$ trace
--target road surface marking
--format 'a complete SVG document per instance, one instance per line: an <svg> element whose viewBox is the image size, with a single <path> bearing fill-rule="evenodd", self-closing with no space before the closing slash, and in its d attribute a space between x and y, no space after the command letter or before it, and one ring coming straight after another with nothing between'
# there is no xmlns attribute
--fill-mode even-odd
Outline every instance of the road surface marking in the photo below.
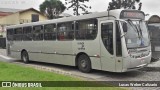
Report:
<svg viewBox="0 0 160 90"><path fill-rule="evenodd" d="M13 59L7 56L1 55L0 53L0 57L8 60L11 59Z"/></svg>

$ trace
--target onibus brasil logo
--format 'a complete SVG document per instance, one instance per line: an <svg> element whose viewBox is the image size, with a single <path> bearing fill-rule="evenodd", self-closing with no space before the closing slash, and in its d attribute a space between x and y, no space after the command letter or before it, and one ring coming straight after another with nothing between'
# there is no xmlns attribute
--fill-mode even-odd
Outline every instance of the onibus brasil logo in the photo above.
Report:
<svg viewBox="0 0 160 90"><path fill-rule="evenodd" d="M35 83L31 82L2 82L2 87L42 87L41 83L37 83L33 82Z"/></svg>

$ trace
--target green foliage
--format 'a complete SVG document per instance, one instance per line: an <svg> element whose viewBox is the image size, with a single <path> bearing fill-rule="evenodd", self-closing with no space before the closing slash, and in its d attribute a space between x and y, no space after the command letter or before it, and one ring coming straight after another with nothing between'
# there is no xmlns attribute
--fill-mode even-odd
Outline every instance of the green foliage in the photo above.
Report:
<svg viewBox="0 0 160 90"><path fill-rule="evenodd" d="M135 3L139 3L139 7L138 10L141 10L142 3L140 3L140 0L111 0L113 1L109 3L109 5L108 10L119 9L123 8L126 9L136 9L135 4Z"/></svg>
<svg viewBox="0 0 160 90"><path fill-rule="evenodd" d="M22 66L9 63L4 62L0 62L0 81L80 81L80 79L65 75L57 74L52 72L42 71L27 67ZM0 90L86 90L84 89L89 90L125 90L125 89L113 87L52 87L48 88L50 87L34 88L18 88L14 87L16 88L0 88ZM90 83L93 84L94 86L94 83ZM95 84L97 84L96 82Z"/></svg>
<svg viewBox="0 0 160 90"><path fill-rule="evenodd" d="M0 74L0 81L5 81L3 80L10 81L75 81L80 79L69 77L71 76L67 76L59 74L58 74L51 72L42 71L34 69L28 67L24 67L19 65L9 64L11 63L0 62L0 69L1 67Z"/></svg>
<svg viewBox="0 0 160 90"><path fill-rule="evenodd" d="M66 5L69 4L70 4L68 8L67 9L73 8L74 13L73 14L78 16L79 14L80 16L79 9L81 9L84 13L88 14L86 13L89 13L87 9L88 8L92 9L91 8L91 6L88 6L83 3L88 2L90 1L88 0L65 0L66 2L65 1Z"/></svg>
<svg viewBox="0 0 160 90"><path fill-rule="evenodd" d="M66 8L63 3L59 0L45 0L40 6L40 11L46 15L47 15L48 18L51 19L57 18L59 15L60 14L66 9Z"/></svg>

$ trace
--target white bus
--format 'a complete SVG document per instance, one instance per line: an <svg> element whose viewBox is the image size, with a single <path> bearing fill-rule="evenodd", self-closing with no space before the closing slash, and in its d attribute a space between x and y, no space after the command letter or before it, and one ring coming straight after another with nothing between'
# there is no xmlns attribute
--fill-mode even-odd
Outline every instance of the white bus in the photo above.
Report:
<svg viewBox="0 0 160 90"><path fill-rule="evenodd" d="M7 52L8 56L10 56L14 58L21 59L26 63L30 61L34 61L52 63L73 66L77 66L81 72L88 72L94 69L107 71L114 72L124 72L141 68L149 64L151 59L151 46L149 37L146 25L144 21L145 17L144 12L135 10L123 10L114 10L98 13L84 15L57 19L45 21L43 22L39 22L24 24L9 26L7 28Z"/></svg>

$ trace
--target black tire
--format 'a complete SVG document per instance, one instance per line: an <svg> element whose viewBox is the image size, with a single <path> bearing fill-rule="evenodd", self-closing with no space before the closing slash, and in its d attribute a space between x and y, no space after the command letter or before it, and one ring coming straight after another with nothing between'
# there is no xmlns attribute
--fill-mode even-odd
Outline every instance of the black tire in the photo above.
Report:
<svg viewBox="0 0 160 90"><path fill-rule="evenodd" d="M159 58L155 59L157 58L151 58L151 62L155 62L159 61Z"/></svg>
<svg viewBox="0 0 160 90"><path fill-rule="evenodd" d="M79 56L78 59L78 67L81 72L88 73L91 71L91 63L90 59L87 55L83 54Z"/></svg>
<svg viewBox="0 0 160 90"><path fill-rule="evenodd" d="M29 57L27 51L23 51L21 55L21 59L22 59L24 63L27 63L25 64L29 63Z"/></svg>

